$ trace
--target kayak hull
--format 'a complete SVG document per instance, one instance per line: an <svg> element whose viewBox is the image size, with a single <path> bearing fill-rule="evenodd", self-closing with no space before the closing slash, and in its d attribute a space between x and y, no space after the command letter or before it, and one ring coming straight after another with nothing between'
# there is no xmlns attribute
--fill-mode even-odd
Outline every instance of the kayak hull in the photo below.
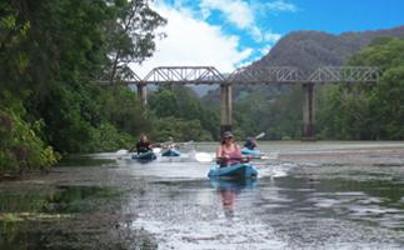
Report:
<svg viewBox="0 0 404 250"><path fill-rule="evenodd" d="M243 147L245 148L242 148L241 152L243 155L256 156L261 156L262 154L260 150L253 150Z"/></svg>
<svg viewBox="0 0 404 250"><path fill-rule="evenodd" d="M217 165L212 166L208 174L208 177L212 178L231 179L241 179L252 178L256 178L258 174L256 167L250 164L244 164L246 163L242 164L237 164L225 167L221 167Z"/></svg>
<svg viewBox="0 0 404 250"><path fill-rule="evenodd" d="M133 155L132 158L134 160L136 160L141 163L146 163L154 160L158 158L157 157L152 150L148 152L142 153Z"/></svg>
<svg viewBox="0 0 404 250"><path fill-rule="evenodd" d="M168 149L162 152L161 155L163 157L180 157L181 155L181 154L178 150L174 149L170 149L172 148Z"/></svg>

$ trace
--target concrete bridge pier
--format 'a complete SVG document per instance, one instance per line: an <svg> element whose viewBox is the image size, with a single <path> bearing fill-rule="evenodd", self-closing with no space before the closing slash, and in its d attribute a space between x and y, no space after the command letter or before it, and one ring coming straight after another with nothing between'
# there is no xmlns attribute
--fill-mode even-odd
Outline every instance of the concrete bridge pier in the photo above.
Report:
<svg viewBox="0 0 404 250"><path fill-rule="evenodd" d="M302 85L303 87L304 100L303 107L303 136L302 140L312 141L316 141L315 134L315 87L314 83L306 83Z"/></svg>
<svg viewBox="0 0 404 250"><path fill-rule="evenodd" d="M229 84L221 84L221 134L226 131L232 131L232 86Z"/></svg>
<svg viewBox="0 0 404 250"><path fill-rule="evenodd" d="M146 106L147 104L147 85L142 83L138 83L140 84L137 84L137 91L138 97L140 101L142 106Z"/></svg>

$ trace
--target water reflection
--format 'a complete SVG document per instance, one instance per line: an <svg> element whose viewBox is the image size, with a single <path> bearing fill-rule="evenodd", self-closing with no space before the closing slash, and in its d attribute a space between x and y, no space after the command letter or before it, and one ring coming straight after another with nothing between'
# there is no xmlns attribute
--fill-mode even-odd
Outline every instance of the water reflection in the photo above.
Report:
<svg viewBox="0 0 404 250"><path fill-rule="evenodd" d="M101 213L106 209L104 204L112 204L122 192L112 187L82 186L65 186L61 185L54 188L50 188L33 187L29 190L23 189L11 189L6 192L0 192L0 249L47 249L49 245L57 245L57 247L49 247L49 249L84 249L87 239L80 241L71 242L71 238L86 235L89 240L93 233L93 226L99 226L100 219L94 220L90 219L92 214ZM83 213L88 214L86 223L82 225L80 217ZM79 225L74 230L68 227L73 225ZM98 232L104 232L110 229L104 228ZM103 218L106 222L109 219ZM78 247L72 247L73 244Z"/></svg>
<svg viewBox="0 0 404 250"><path fill-rule="evenodd" d="M257 181L256 179L228 179L210 178L210 184L216 189L219 194L221 199L225 217L229 219L233 218L234 216L235 204L238 196L242 191L242 190L247 188L250 189L255 188Z"/></svg>

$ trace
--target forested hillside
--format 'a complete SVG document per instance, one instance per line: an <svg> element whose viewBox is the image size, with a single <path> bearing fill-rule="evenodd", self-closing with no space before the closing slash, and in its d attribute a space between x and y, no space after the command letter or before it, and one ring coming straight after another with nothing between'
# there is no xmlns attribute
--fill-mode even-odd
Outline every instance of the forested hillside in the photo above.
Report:
<svg viewBox="0 0 404 250"><path fill-rule="evenodd" d="M350 57L364 47L370 44L375 38L382 37L391 37L404 38L404 26L391 29L372 31L343 33L339 35L335 35L323 32L315 31L304 31L292 32L281 39L271 50L266 56L255 62L249 67L266 66L293 66L298 67L304 70L312 70L322 66L339 66L345 64Z"/></svg>
<svg viewBox="0 0 404 250"><path fill-rule="evenodd" d="M340 35L334 35L322 32L312 31L302 31L289 33L277 43L266 56L250 65L247 69L256 67L275 66L294 66L304 70L312 70L322 66L339 66L348 64L350 58L374 41L381 43L389 39L384 37L404 38L404 25L393 29L373 31L344 33ZM234 91L235 109L235 122L241 136L267 131L267 139L286 139L291 138L300 139L302 131L302 116L303 94L300 85L293 86L289 85L283 86L248 86L236 87ZM321 120L318 128L321 138L342 138L346 139L363 138L383 138L387 139L392 137L380 134L380 136L347 136L335 135L323 131L327 125ZM323 86L317 86L320 112L319 119L323 119L324 95L333 87ZM218 104L219 90L215 90L203 99L209 104L214 103ZM369 62L361 61L365 66ZM389 61L394 58L384 58ZM398 59L394 61L398 65Z"/></svg>

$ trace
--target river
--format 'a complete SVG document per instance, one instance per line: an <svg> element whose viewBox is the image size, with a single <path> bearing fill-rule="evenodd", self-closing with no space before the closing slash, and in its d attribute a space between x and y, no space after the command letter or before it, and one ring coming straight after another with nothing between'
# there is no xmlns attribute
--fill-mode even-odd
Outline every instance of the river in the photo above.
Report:
<svg viewBox="0 0 404 250"><path fill-rule="evenodd" d="M271 160L255 162L259 172L259 179L252 181L235 182L229 181L210 181L206 176L210 164L193 162L157 162L142 164L124 161L115 161L115 153L107 153L84 156L76 156L66 160L48 174L32 176L16 181L0 183L0 249L222 249L404 249L404 143L397 142L261 142L259 148L273 156ZM212 152L216 144L195 144L198 151Z"/></svg>

